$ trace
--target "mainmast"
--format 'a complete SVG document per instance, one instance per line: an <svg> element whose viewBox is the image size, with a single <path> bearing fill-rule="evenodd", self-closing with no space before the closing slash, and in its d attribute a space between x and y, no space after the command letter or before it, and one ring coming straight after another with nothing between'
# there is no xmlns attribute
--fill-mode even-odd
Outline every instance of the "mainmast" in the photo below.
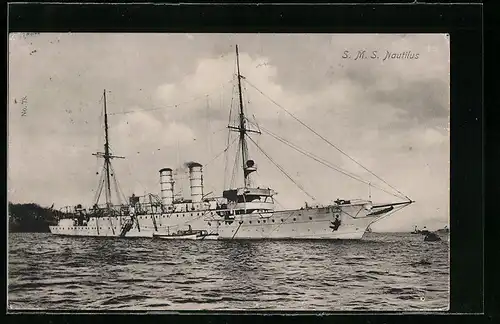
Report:
<svg viewBox="0 0 500 324"><path fill-rule="evenodd" d="M242 162L244 181L245 188L247 183L245 173L246 165L248 157L248 149L245 136L246 134L246 126L245 128L246 119L244 113L243 100L242 95L241 82L241 78L239 62L239 58L238 45L236 45L237 72L238 82L239 98L240 108L240 112L239 135L240 133L239 139L241 150L242 158Z"/></svg>
<svg viewBox="0 0 500 324"><path fill-rule="evenodd" d="M261 134L260 131L255 130L247 128L247 119L244 112L243 99L242 92L241 79L244 79L240 72L239 56L238 45L236 45L237 74L238 79L239 101L239 124L236 128L236 126L229 125L228 128L233 131L237 131L239 134L239 144L241 152L243 175L244 181L243 183L245 188L252 186L251 179L249 178L249 174L257 170L253 160L248 160L248 148L246 140L247 133L254 133Z"/></svg>

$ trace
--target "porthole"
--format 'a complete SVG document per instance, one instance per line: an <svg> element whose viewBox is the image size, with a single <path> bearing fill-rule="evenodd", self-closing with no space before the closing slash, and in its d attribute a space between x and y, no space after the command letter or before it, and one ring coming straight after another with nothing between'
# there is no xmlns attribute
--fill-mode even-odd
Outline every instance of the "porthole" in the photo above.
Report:
<svg viewBox="0 0 500 324"><path fill-rule="evenodd" d="M251 222L253 221L249 221L249 224L253 223Z"/></svg>
<svg viewBox="0 0 500 324"><path fill-rule="evenodd" d="M260 224L260 220L258 220L259 225Z"/></svg>
<svg viewBox="0 0 500 324"><path fill-rule="evenodd" d="M263 220L263 223L266 223L266 220Z"/></svg>
<svg viewBox="0 0 500 324"><path fill-rule="evenodd" d="M275 221L273 218L272 220L273 224Z"/></svg>
<svg viewBox="0 0 500 324"><path fill-rule="evenodd" d="M293 221L296 221L296 218L293 218Z"/></svg>
<svg viewBox="0 0 500 324"><path fill-rule="evenodd" d="M312 217L309 217L310 220L312 220Z"/></svg>

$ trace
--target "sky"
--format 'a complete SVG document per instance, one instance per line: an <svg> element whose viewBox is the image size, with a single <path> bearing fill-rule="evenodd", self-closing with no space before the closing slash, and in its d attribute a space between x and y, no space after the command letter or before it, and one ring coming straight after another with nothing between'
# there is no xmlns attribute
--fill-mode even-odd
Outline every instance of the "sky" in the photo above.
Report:
<svg viewBox="0 0 500 324"><path fill-rule="evenodd" d="M177 173L176 190L190 196L184 161L196 161L203 164L205 192L219 197L223 189L231 185L242 185L241 172L231 181L237 142L227 150L229 113L234 117L238 108L235 72L236 63L235 44L239 46L244 108L248 118L260 126L263 135L251 135L256 144L249 140L249 155L257 164L256 185L274 188L278 207L293 208L309 204L326 204L336 199L369 199L382 203L402 200L376 188L380 187L392 193L392 189L308 129L306 125L387 183L415 201L412 205L372 225L373 231L407 231L416 225L433 230L449 224L449 38L443 34L166 34L44 33L36 35L9 34L8 197L10 202L33 202L58 208L79 203L91 205L95 194L103 162L91 154L103 150L103 92L106 88L112 153L126 158L112 161L122 191L127 195L159 194L159 168L172 167ZM303 149L363 179L364 183L356 181L301 154L266 134L268 130ZM276 163L310 195L307 195L277 168ZM357 58L359 51L365 51L364 57ZM260 148L273 160L261 153Z"/></svg>

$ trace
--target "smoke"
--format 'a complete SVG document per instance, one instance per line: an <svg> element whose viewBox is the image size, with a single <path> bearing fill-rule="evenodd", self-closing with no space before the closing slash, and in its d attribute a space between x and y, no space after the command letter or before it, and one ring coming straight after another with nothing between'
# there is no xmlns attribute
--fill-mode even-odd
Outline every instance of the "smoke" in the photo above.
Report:
<svg viewBox="0 0 500 324"><path fill-rule="evenodd" d="M184 163L184 168L201 167L202 165L200 163L193 161L189 161Z"/></svg>

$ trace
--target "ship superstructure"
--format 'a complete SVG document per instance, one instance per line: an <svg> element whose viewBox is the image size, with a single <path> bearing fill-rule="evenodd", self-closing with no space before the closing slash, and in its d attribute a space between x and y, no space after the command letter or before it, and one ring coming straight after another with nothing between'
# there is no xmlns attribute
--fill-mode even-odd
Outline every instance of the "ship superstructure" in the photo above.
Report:
<svg viewBox="0 0 500 324"><path fill-rule="evenodd" d="M361 239L372 223L397 211L413 203L412 200L393 187L398 194L392 195L403 200L389 203L373 203L370 199L338 199L326 205L307 205L297 209L276 208L275 199L276 193L273 189L256 186L253 177L257 170L257 165L253 159L249 158L249 144L251 144L275 165L283 174L303 191L310 196L297 182L264 151L252 137L261 135L263 131L302 154L328 167L359 181L364 181L334 166L330 163L305 150L251 121L246 116L242 92L242 80L248 81L241 75L238 48L236 45L238 107L237 118L228 125L229 134L236 133L238 137L238 149L235 162L242 174L241 185L226 188L220 197L215 198L204 195L203 172L203 165L196 162L185 163L185 167L189 170L190 198L175 197L175 188L174 169L166 167L159 170L160 184L160 195L148 194L140 197L132 195L126 202L113 205L111 201L111 184L115 183L117 198L121 195L111 163L111 159L124 158L110 153L106 101L106 92L104 92L104 119L105 139L104 152L94 154L104 160L104 164L94 206L88 210L79 205L66 213L67 217L60 220L57 226L50 226L51 233L62 235L83 236L153 237L168 239ZM295 119L320 138L362 167L359 163L340 150L325 138L287 111ZM100 205L99 200L104 189L105 205ZM370 171L363 168L388 185L387 183ZM370 188L374 185L370 182L365 182Z"/></svg>
<svg viewBox="0 0 500 324"><path fill-rule="evenodd" d="M203 166L196 162L186 163L185 167L189 170L189 177L191 196L188 200L183 197L175 197L174 192L175 184L174 173L171 168L163 168L159 170L160 190L160 195L148 194L141 196L132 195L126 200L118 184L111 160L117 158L124 159L111 153L109 141L108 116L106 101L106 90L103 95L105 144L104 142L104 151L92 154L104 161L94 203L91 208L85 208L80 204L74 207L64 207L64 217L59 220L57 226L50 226L51 233L60 235L77 236L149 237L171 235L179 238L196 236L205 239L213 238L215 233L202 230L207 226L203 218L216 213L216 200L203 197ZM111 197L113 193L112 187L114 187L116 204ZM104 193L104 202L100 203Z"/></svg>

